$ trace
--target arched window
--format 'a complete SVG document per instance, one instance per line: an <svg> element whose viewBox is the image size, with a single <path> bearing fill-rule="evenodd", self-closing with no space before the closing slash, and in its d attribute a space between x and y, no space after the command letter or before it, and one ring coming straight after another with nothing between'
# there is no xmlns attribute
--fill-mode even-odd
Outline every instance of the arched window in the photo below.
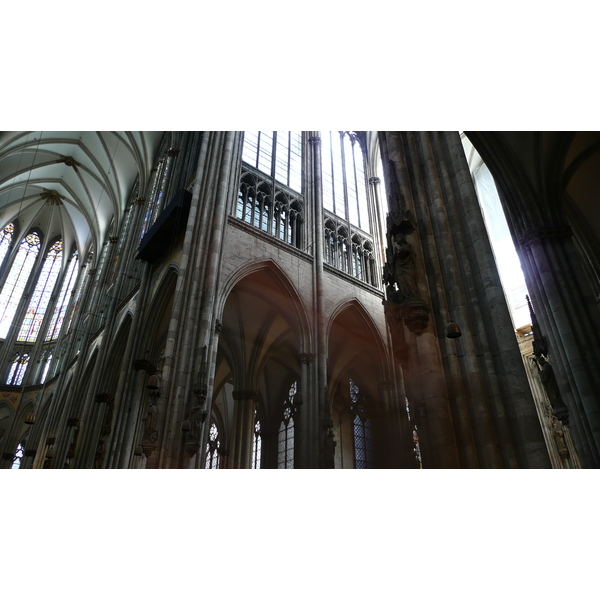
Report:
<svg viewBox="0 0 600 600"><path fill-rule="evenodd" d="M370 224L367 200L367 194L363 153L357 133L350 131L340 131L338 132L322 132L322 139L323 204L324 208L348 221L353 225L366 232L370 232Z"/></svg>
<svg viewBox="0 0 600 600"><path fill-rule="evenodd" d="M252 469L260 469L261 459L261 427L260 422L258 419L256 411L255 410L254 440L253 444L252 461Z"/></svg>
<svg viewBox="0 0 600 600"><path fill-rule="evenodd" d="M293 400L297 390L297 382L295 381L290 388L283 407L283 417L279 427L278 438L278 468L289 469L294 469L294 409Z"/></svg>
<svg viewBox="0 0 600 600"><path fill-rule="evenodd" d="M10 223L6 225L0 234L0 267L2 266L11 244L14 231L14 223Z"/></svg>
<svg viewBox="0 0 600 600"><path fill-rule="evenodd" d="M12 469L19 469L20 467L21 461L24 455L24 449L21 443L18 444L12 463L11 468Z"/></svg>
<svg viewBox="0 0 600 600"><path fill-rule="evenodd" d="M63 283L48 329L46 337L46 341L54 340L58 338L75 283L77 278L78 254L76 249L72 256Z"/></svg>
<svg viewBox="0 0 600 600"><path fill-rule="evenodd" d="M31 272L40 249L41 242L39 233L36 231L32 231L24 237L22 241L0 295L0 338L5 338L7 334L14 317Z"/></svg>
<svg viewBox="0 0 600 600"><path fill-rule="evenodd" d="M62 255L62 241L58 240L51 247L44 262L41 273L38 279L37 284L33 293L17 339L19 341L35 342L49 302L61 269Z"/></svg>
<svg viewBox="0 0 600 600"><path fill-rule="evenodd" d="M6 385L21 385L26 370L28 365L29 357L28 353L21 355L17 353L10 370L9 375L6 381Z"/></svg>
<svg viewBox="0 0 600 600"><path fill-rule="evenodd" d="M209 434L209 438L206 449L206 458L205 469L219 469L219 456L218 451L220 446L219 433L216 424L213 422L210 427Z"/></svg>
<svg viewBox="0 0 600 600"><path fill-rule="evenodd" d="M359 469L370 468L373 466L373 431L371 421L368 416L366 404L356 383L351 379L349 380L350 394L350 409L353 416L353 431L355 464L355 468Z"/></svg>
<svg viewBox="0 0 600 600"><path fill-rule="evenodd" d="M261 131L253 132L247 130L244 134L244 141L242 155L242 159L253 167L277 180L297 192L301 192L302 139L302 132L283 131L265 132Z"/></svg>

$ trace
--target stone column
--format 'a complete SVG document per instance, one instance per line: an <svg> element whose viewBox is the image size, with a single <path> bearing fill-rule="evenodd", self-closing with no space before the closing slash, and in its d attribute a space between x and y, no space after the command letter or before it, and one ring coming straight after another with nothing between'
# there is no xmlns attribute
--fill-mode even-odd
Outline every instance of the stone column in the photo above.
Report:
<svg viewBox="0 0 600 600"><path fill-rule="evenodd" d="M257 397L257 393L253 391L241 390L233 392L234 405L233 426L231 449L229 460L229 467L235 469L247 469L251 468L252 453L254 434L254 420L255 404Z"/></svg>

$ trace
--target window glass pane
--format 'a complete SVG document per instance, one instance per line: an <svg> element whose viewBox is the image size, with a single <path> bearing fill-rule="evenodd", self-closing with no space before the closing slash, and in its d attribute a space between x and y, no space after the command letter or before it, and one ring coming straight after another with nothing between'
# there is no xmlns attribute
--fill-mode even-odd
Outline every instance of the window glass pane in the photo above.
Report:
<svg viewBox="0 0 600 600"><path fill-rule="evenodd" d="M258 146L258 132L248 131L244 131L244 139L242 155L242 160L255 167L257 166Z"/></svg>
<svg viewBox="0 0 600 600"><path fill-rule="evenodd" d="M68 306L77 277L78 257L77 251L75 251L69 264L63 283L62 288L55 307L46 337L46 341L57 339L60 333L65 314Z"/></svg>
<svg viewBox="0 0 600 600"><path fill-rule="evenodd" d="M0 294L0 338L5 338L7 334L15 314L36 259L40 249L40 239L38 233L32 232L25 237L22 241L6 281Z"/></svg>
<svg viewBox="0 0 600 600"><path fill-rule="evenodd" d="M290 132L290 160L289 169L290 173L289 180L289 187L298 192L301 192L301 180L302 158L302 132Z"/></svg>
<svg viewBox="0 0 600 600"><path fill-rule="evenodd" d="M358 215L358 201L355 177L354 169L353 150L353 145L348 134L344 134L344 152L346 171L346 178L348 198L349 220L354 226L359 226Z"/></svg>
<svg viewBox="0 0 600 600"><path fill-rule="evenodd" d="M261 130L259 138L259 147L258 164L257 168L264 173L271 175L271 162L272 154L273 136L271 132L262 132Z"/></svg>
<svg viewBox="0 0 600 600"><path fill-rule="evenodd" d="M44 262L37 284L33 293L24 319L17 340L22 341L32 342L36 341L38 333L42 323L44 315L60 272L62 259L62 241L59 240L53 244Z"/></svg>
<svg viewBox="0 0 600 600"><path fill-rule="evenodd" d="M12 238L14 230L14 223L9 223L0 233L0 266L2 266L5 257L8 251Z"/></svg>
<svg viewBox="0 0 600 600"><path fill-rule="evenodd" d="M275 172L275 178L286 185L289 184L288 172L289 158L289 132L285 131L277 131L276 151Z"/></svg>
<svg viewBox="0 0 600 600"><path fill-rule="evenodd" d="M356 185L358 201L359 221L358 225L363 231L370 232L369 218L366 191L366 182L364 168L364 159L361 147L359 143L355 141L354 148L354 162L356 177Z"/></svg>

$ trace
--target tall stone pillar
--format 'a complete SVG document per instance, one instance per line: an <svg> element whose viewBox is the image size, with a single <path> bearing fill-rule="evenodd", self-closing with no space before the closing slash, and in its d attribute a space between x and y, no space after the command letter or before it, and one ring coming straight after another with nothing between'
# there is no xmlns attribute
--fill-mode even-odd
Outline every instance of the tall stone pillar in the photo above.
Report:
<svg viewBox="0 0 600 600"><path fill-rule="evenodd" d="M239 390L233 392L234 405L233 426L232 440L229 459L229 468L238 469L251 469L252 451L254 436L254 422L255 404L257 397L257 393L253 391Z"/></svg>

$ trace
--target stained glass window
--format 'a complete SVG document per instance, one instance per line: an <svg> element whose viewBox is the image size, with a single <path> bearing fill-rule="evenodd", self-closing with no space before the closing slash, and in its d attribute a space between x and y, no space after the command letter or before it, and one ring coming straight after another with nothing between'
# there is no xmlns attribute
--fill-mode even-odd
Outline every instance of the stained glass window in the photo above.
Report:
<svg viewBox="0 0 600 600"><path fill-rule="evenodd" d="M294 410L293 399L297 391L297 382L295 381L290 387L287 398L284 404L283 411L283 417L279 427L278 438L278 468L287 469L294 469Z"/></svg>
<svg viewBox="0 0 600 600"><path fill-rule="evenodd" d="M418 433L417 425L415 425L413 429L413 438L414 450L415 456L419 465L419 468L422 468L422 460L419 440Z"/></svg>
<svg viewBox="0 0 600 600"><path fill-rule="evenodd" d="M21 385L26 370L28 365L29 355L28 353L21 355L17 355L12 364L6 383L8 385Z"/></svg>
<svg viewBox="0 0 600 600"><path fill-rule="evenodd" d="M350 405L351 411L354 416L353 423L354 452L355 456L355 468L360 469L371 468L373 464L373 456L374 452L373 443L374 438L372 424L367 412L366 404L356 383L351 379L349 380L351 404Z"/></svg>
<svg viewBox="0 0 600 600"><path fill-rule="evenodd" d="M220 446L219 435L216 424L213 422L210 427L209 434L209 438L206 449L206 458L205 469L219 469L219 457L218 450Z"/></svg>
<svg viewBox="0 0 600 600"><path fill-rule="evenodd" d="M11 243L14 231L14 223L9 223L2 231L0 234L0 267L1 267L5 258Z"/></svg>
<svg viewBox="0 0 600 600"><path fill-rule="evenodd" d="M19 341L35 342L40 328L49 302L61 269L62 255L62 241L60 240L53 244L48 253L43 265L42 270L33 293L17 339Z"/></svg>
<svg viewBox="0 0 600 600"><path fill-rule="evenodd" d="M22 240L10 271L0 294L0 338L5 338L12 322L40 248L40 238L37 232L33 231L26 235Z"/></svg>
<svg viewBox="0 0 600 600"><path fill-rule="evenodd" d="M46 341L54 340L58 338L69 302L71 298L72 292L77 278L78 254L76 250L71 258L63 283L62 288L58 297L48 329L46 337Z"/></svg>
<svg viewBox="0 0 600 600"><path fill-rule="evenodd" d="M24 454L24 450L23 445L19 443L12 462L11 469L19 469Z"/></svg>
<svg viewBox="0 0 600 600"><path fill-rule="evenodd" d="M274 178L297 192L301 192L302 132L282 131L269 132L259 131L246 131L244 135L242 158L248 164Z"/></svg>
<svg viewBox="0 0 600 600"><path fill-rule="evenodd" d="M255 412L254 441L253 445L252 462L252 469L260 469L261 459L261 427L259 419L258 421L256 410Z"/></svg>
<svg viewBox="0 0 600 600"><path fill-rule="evenodd" d="M363 152L357 134L351 131L342 131L338 132L322 132L323 207L339 216L366 232L370 231Z"/></svg>

